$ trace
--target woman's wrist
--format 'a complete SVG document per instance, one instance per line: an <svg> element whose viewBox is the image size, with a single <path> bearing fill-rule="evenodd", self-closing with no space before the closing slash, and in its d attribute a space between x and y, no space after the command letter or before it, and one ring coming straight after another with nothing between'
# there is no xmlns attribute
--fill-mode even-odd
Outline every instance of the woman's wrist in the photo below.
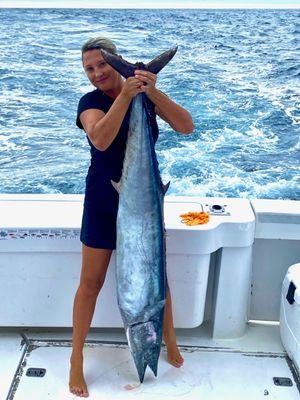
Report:
<svg viewBox="0 0 300 400"><path fill-rule="evenodd" d="M169 100L168 96L167 96L156 87L153 87L153 90L148 94L147 95L152 102L156 105L159 106L159 103L161 103L161 101Z"/></svg>
<svg viewBox="0 0 300 400"><path fill-rule="evenodd" d="M132 97L126 92L124 92L123 89L117 97L118 100L122 102L127 104L128 105L129 105L132 99Z"/></svg>

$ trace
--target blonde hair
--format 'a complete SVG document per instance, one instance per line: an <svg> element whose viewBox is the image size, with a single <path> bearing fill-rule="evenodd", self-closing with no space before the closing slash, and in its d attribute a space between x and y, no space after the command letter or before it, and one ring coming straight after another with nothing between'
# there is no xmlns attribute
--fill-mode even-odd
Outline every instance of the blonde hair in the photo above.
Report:
<svg viewBox="0 0 300 400"><path fill-rule="evenodd" d="M99 49L103 49L110 53L115 54L117 54L117 48L115 44L109 39L105 37L102 37L98 36L100 37L90 38L86 43L85 42L81 48L82 56L86 52L90 50Z"/></svg>

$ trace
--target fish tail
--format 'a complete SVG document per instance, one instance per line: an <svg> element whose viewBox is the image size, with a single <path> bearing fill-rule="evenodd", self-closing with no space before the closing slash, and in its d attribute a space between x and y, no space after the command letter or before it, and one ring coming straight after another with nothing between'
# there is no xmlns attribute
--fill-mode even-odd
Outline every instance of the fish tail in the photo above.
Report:
<svg viewBox="0 0 300 400"><path fill-rule="evenodd" d="M141 63L137 63L133 64L125 60L121 56L109 53L102 49L100 50L105 61L107 62L124 77L127 78L135 75L135 69L145 69L155 74L157 74L174 56L176 52L178 47L177 46L167 51L166 51L155 58L147 64Z"/></svg>
<svg viewBox="0 0 300 400"><path fill-rule="evenodd" d="M161 70L163 69L165 65L167 65L169 61L173 58L176 52L177 52L178 46L175 47L161 54L151 61L146 65L146 69L151 72L155 74L156 74Z"/></svg>

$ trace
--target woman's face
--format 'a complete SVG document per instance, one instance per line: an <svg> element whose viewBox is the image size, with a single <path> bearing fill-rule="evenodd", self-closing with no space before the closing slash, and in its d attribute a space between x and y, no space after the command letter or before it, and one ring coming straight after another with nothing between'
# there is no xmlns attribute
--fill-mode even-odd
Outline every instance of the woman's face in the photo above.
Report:
<svg viewBox="0 0 300 400"><path fill-rule="evenodd" d="M120 83L121 79L120 74L109 65L103 58L101 52L97 49L86 51L83 55L83 67L88 78L93 85L97 88L105 92L113 89Z"/></svg>

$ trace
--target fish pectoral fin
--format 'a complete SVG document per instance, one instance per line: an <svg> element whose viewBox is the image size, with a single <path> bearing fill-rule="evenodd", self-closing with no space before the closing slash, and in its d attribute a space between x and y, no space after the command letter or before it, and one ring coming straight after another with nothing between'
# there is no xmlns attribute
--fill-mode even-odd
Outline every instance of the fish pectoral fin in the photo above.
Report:
<svg viewBox="0 0 300 400"><path fill-rule="evenodd" d="M164 195L165 195L170 185L170 181L166 184L162 184L163 190Z"/></svg>
<svg viewBox="0 0 300 400"><path fill-rule="evenodd" d="M116 181L111 180L111 182L113 186L116 190L119 194L120 192L120 181L118 182L114 182Z"/></svg>

